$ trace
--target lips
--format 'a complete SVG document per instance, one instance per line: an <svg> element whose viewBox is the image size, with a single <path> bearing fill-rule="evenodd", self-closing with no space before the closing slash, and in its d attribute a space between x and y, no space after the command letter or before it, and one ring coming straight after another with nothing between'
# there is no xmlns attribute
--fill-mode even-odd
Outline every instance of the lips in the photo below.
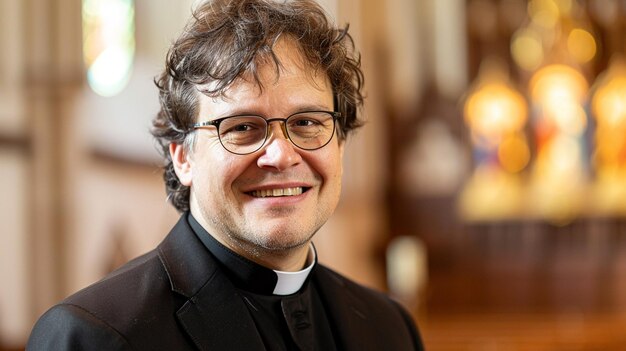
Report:
<svg viewBox="0 0 626 351"><path fill-rule="evenodd" d="M247 193L250 195L258 198L275 197L296 196L301 194L309 189L304 187L290 187L292 188L287 188L265 189L252 191Z"/></svg>

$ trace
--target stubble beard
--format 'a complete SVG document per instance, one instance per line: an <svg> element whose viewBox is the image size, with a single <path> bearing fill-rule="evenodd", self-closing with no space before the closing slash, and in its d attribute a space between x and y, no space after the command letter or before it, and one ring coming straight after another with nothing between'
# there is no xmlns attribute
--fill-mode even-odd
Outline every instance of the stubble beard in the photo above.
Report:
<svg viewBox="0 0 626 351"><path fill-rule="evenodd" d="M289 228L254 228L252 223L244 218L236 219L231 215L227 213L214 213L216 214L203 213L204 217L209 220L214 229L221 233L211 233L214 235L223 235L224 240L228 240L228 245L235 251L240 252L244 252L253 257L262 257L267 255L278 256L288 255L292 252L308 244L317 232L330 216L319 211L314 214L315 220L310 224L297 223L297 218L292 219L289 224Z"/></svg>
<svg viewBox="0 0 626 351"><path fill-rule="evenodd" d="M197 208L204 220L211 228L204 228L214 237L232 250L246 257L286 257L310 242L319 229L323 226L333 213L339 199L323 204L317 206L312 220L308 217L306 223L301 223L297 215L285 216L289 219L288 228L264 228L265 232L261 232L261 228L254 228L253 222L244 216L237 218L223 206L202 206L200 197L192 196L191 200ZM216 211L210 211L209 207L213 207Z"/></svg>

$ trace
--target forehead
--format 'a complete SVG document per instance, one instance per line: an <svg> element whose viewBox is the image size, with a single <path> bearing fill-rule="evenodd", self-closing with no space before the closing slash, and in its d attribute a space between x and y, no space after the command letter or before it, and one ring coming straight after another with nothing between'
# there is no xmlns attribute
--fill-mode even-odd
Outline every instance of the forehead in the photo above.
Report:
<svg viewBox="0 0 626 351"><path fill-rule="evenodd" d="M239 77L218 96L200 98L206 102L240 103L272 98L278 98L286 102L291 98L327 99L329 96L332 100L332 89L330 81L325 71L317 67L305 58L297 43L291 39L280 39L273 47L273 55L269 54L258 57L254 63L254 67L244 73Z"/></svg>

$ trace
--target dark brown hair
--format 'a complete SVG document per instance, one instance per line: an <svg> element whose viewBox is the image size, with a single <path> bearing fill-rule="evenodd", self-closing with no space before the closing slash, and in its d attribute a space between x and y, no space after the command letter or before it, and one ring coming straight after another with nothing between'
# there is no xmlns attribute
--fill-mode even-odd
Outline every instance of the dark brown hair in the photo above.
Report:
<svg viewBox="0 0 626 351"><path fill-rule="evenodd" d="M344 116L338 120L338 137L343 141L350 132L361 125L356 113L363 101L362 91L363 75L360 66L360 56L355 52L353 40L348 33L348 27L338 29L328 20L324 11L312 0L275 1L271 0L209 0L198 7L179 38L172 44L167 55L165 69L155 80L159 93L161 109L153 121L152 133L160 145L166 161L164 175L168 198L178 211L189 210L189 187L182 185L176 176L168 148L171 143L183 144L190 153L193 143L193 128L198 112L198 92L211 96L220 96L239 77L249 74L262 89L257 70L260 63L273 62L278 70L280 63L273 50L274 44L281 38L292 38L311 67L325 72L329 77L333 90L336 110ZM211 86L200 91L199 86Z"/></svg>

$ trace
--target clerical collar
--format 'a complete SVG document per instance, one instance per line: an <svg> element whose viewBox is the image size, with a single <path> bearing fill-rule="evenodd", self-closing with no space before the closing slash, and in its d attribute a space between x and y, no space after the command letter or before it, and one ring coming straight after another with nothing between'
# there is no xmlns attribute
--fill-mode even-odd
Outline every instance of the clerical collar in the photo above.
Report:
<svg viewBox="0 0 626 351"><path fill-rule="evenodd" d="M187 217L189 223L196 235L213 255L223 266L226 272L237 287L254 293L268 295L272 294L277 295L290 295L296 293L304 284L310 272L316 264L317 260L316 252L313 244L311 242L307 262L307 267L297 272L288 272L273 270L258 264L238 254L222 244L206 231L195 219L190 212Z"/></svg>

